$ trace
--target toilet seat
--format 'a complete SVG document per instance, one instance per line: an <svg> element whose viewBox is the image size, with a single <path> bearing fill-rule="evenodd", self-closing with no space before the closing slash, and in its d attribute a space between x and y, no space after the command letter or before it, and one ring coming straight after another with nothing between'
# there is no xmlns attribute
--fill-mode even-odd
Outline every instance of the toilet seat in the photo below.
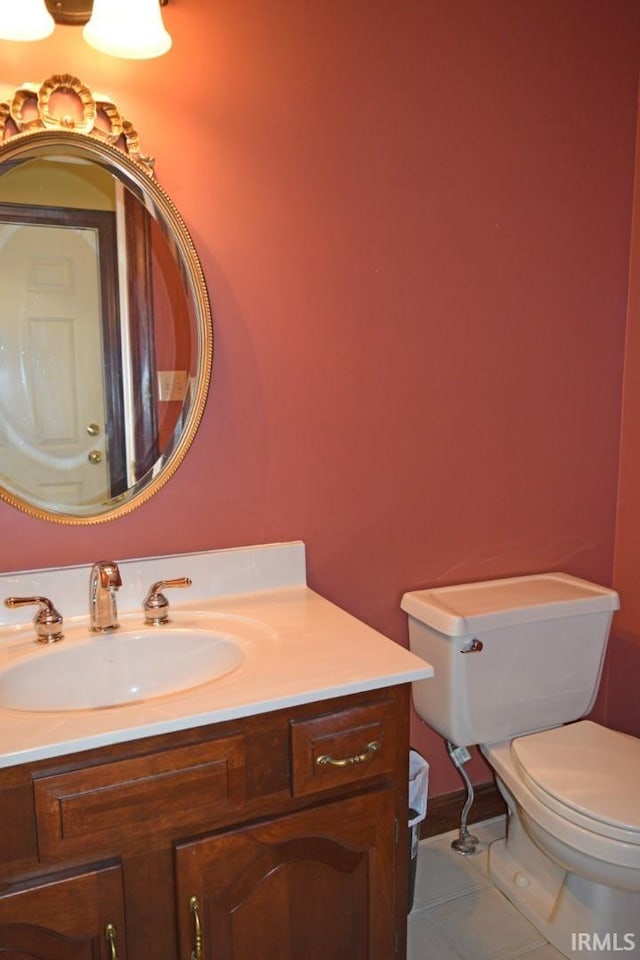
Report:
<svg viewBox="0 0 640 960"><path fill-rule="evenodd" d="M511 743L511 758L520 777L533 796L564 819L597 835L640 846L640 740L601 726L589 720L575 723L516 738Z"/></svg>
<svg viewBox="0 0 640 960"><path fill-rule="evenodd" d="M521 810L521 817L533 821L551 837L555 838L575 851L578 857L586 856L622 868L623 872L640 871L640 831L630 830L615 826L581 813L577 808L561 802L555 798L547 791L541 789L516 760L512 740L494 744L481 744L481 751L495 772L499 788L503 785ZM567 769L563 774L567 780ZM625 883L620 883L622 887L627 888ZM611 786L605 793L611 792Z"/></svg>

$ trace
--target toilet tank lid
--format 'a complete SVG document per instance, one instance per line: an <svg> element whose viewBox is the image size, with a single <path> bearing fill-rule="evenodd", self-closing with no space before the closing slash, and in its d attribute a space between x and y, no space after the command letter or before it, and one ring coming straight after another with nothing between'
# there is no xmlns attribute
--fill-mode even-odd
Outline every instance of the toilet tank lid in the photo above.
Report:
<svg viewBox="0 0 640 960"><path fill-rule="evenodd" d="M615 610L619 609L619 598L615 591L560 572L556 572L480 582L439 587L405 593L401 601L401 608L413 618L451 637L467 636L482 631L513 626L518 624Z"/></svg>

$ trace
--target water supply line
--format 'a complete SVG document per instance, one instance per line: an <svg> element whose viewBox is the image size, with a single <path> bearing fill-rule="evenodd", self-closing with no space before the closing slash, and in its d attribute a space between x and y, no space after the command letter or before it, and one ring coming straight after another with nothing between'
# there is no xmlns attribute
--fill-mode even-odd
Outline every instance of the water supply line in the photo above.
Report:
<svg viewBox="0 0 640 960"><path fill-rule="evenodd" d="M452 841L451 846L453 850L464 856L475 853L478 843L478 838L467 831L467 819L474 800L474 793L473 786L464 768L464 764L470 759L469 751L464 747L458 747L446 740L447 751L452 762L458 770L466 788L466 800L462 810L458 838Z"/></svg>

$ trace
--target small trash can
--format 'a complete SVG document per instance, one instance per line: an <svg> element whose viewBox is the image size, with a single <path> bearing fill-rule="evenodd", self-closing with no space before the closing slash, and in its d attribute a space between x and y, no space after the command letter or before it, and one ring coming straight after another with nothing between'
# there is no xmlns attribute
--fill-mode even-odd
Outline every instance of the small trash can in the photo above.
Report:
<svg viewBox="0 0 640 960"><path fill-rule="evenodd" d="M409 806L408 817L409 839L409 873L408 896L408 913L412 909L414 900L419 838L419 824L426 818L428 787L429 763L416 751L411 748L409 756Z"/></svg>

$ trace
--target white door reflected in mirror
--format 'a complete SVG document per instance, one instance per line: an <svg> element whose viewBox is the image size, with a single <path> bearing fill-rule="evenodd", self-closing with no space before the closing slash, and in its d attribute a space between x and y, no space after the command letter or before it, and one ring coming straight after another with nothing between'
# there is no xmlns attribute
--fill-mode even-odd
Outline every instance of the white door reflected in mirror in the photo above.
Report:
<svg viewBox="0 0 640 960"><path fill-rule="evenodd" d="M101 303L98 271L98 237L95 230L25 223L0 223L0 252L5 287L0 304L0 347L3 351L0 432L0 445L4 475L20 478L20 492L38 502L68 504L104 501L110 494L104 431L106 416L103 379L94 375L103 368Z"/></svg>

